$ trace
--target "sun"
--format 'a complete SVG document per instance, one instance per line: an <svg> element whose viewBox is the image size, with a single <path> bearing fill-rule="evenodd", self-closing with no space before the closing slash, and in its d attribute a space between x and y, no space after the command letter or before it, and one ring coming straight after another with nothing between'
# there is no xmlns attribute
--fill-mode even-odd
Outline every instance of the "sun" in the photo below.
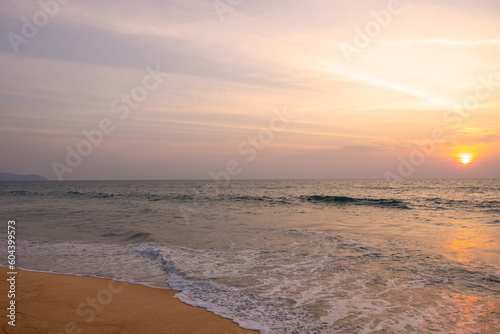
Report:
<svg viewBox="0 0 500 334"><path fill-rule="evenodd" d="M473 158L473 155L469 153L462 153L458 155L459 159L459 160L463 165L467 165L472 162Z"/></svg>

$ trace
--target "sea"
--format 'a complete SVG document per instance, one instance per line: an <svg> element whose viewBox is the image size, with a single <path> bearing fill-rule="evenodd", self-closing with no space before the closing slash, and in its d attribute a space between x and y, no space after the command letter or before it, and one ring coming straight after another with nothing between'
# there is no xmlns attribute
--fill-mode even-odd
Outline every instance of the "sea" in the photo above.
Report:
<svg viewBox="0 0 500 334"><path fill-rule="evenodd" d="M500 179L449 179L437 180L232 180L225 183L213 181L121 181L0 182L0 211L4 226L0 246L5 252L0 257L0 265L7 266L7 221L16 220L17 269L105 278L180 291L175 297L185 303L203 308L237 323L244 328L257 330L264 334L293 333L500 333Z"/></svg>

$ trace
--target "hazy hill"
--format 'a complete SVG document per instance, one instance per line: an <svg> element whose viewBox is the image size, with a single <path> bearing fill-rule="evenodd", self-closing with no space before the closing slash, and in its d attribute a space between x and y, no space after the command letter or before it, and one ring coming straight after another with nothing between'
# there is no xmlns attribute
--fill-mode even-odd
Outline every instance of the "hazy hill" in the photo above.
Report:
<svg viewBox="0 0 500 334"><path fill-rule="evenodd" d="M0 172L0 181L46 181L48 180L44 177L39 175L32 174L28 175L19 175L10 173L6 173Z"/></svg>

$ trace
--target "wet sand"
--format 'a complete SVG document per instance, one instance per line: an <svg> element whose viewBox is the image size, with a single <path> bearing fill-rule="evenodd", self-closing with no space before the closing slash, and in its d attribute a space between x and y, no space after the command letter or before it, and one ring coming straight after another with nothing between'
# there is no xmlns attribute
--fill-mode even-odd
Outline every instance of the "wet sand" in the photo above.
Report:
<svg viewBox="0 0 500 334"><path fill-rule="evenodd" d="M158 333L248 334L257 332L242 329L232 321L220 317L203 309L187 305L174 298L177 291L147 287L140 285L95 278L22 271L17 270L15 289L16 299L15 327L8 324L9 318L5 316L10 300L7 295L9 290L7 268L0 268L3 278L0 285L2 315L1 328L2 333L58 333L84 334L111 333L115 334Z"/></svg>

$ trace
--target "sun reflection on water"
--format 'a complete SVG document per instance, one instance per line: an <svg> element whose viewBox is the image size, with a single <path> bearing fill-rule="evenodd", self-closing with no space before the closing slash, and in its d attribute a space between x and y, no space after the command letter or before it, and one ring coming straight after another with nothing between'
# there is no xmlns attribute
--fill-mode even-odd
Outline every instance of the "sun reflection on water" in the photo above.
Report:
<svg viewBox="0 0 500 334"><path fill-rule="evenodd" d="M479 253L493 249L498 249L500 246L498 242L494 241L494 238L483 229L479 228L457 228L454 233L446 241L444 247L452 252L446 252L445 256L454 261L465 263L473 262L479 255Z"/></svg>
<svg viewBox="0 0 500 334"><path fill-rule="evenodd" d="M496 329L500 328L500 318L498 315L500 308L500 299L494 295L490 296L486 295L479 289L477 294L451 293L444 296L446 301L438 311L444 317L453 321L458 327L471 332L486 333L497 333ZM453 223L457 226L449 237L444 240L444 246L447 250L444 255L449 259L468 267L480 266L483 259L488 256L497 256L490 250L498 250L500 245L495 233L483 226L468 227L466 222L462 221ZM449 328L441 328L446 332Z"/></svg>
<svg viewBox="0 0 500 334"><path fill-rule="evenodd" d="M459 327L460 328L476 331L480 331L482 333L488 332L495 324L495 319L491 318L494 314L495 308L492 301L487 300L483 297L464 295L454 295L451 300L455 306L458 312L452 318Z"/></svg>

